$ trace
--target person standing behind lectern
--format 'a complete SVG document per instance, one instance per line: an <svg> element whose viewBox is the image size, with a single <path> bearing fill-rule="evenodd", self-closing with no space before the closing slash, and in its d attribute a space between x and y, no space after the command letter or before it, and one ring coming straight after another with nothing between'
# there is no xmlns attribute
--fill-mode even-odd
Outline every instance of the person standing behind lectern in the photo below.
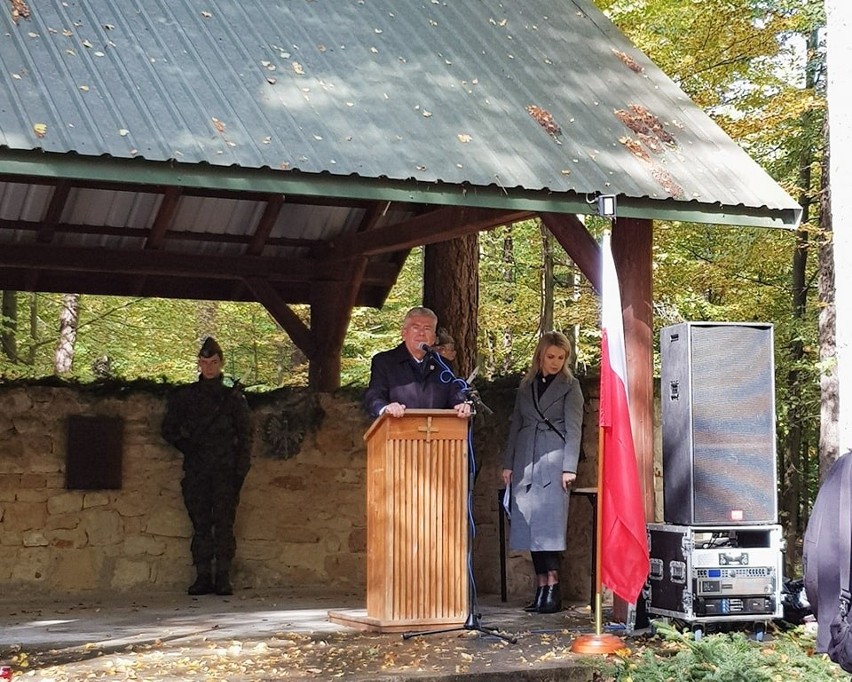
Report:
<svg viewBox="0 0 852 682"><path fill-rule="evenodd" d="M584 401L579 382L570 372L571 344L563 334L551 331L544 334L537 345L530 368L518 388L504 455L502 478L503 484L511 489L510 548L519 551L530 551L536 576L535 597L524 609L529 612L554 613L562 609L562 599L559 581L560 553L565 550L570 488L575 479L580 452Z"/></svg>
<svg viewBox="0 0 852 682"><path fill-rule="evenodd" d="M471 409L459 385L448 376L432 356L436 340L437 316L430 308L416 307L408 311L403 322L401 343L393 349L378 353L372 358L370 380L364 399L364 407L371 417L378 417L386 412L392 417L402 417L407 409L454 409L459 417L465 418L471 415Z"/></svg>

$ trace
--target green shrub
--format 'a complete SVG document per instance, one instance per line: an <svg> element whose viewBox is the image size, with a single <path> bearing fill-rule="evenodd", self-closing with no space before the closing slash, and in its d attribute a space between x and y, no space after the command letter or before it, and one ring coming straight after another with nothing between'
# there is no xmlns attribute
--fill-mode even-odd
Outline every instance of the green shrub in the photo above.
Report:
<svg viewBox="0 0 852 682"><path fill-rule="evenodd" d="M815 640L800 628L786 632L773 631L771 641L757 642L741 632L710 634L695 640L690 632L681 632L672 626L660 621L656 626L657 636L645 642L632 653L595 661L598 679L605 682L773 682L849 680L848 676L824 655L813 654Z"/></svg>

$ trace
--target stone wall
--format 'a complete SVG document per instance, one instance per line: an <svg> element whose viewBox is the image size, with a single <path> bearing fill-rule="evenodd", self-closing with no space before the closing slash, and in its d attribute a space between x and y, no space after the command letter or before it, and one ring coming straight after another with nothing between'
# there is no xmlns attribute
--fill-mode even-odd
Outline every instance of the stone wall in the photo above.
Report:
<svg viewBox="0 0 852 682"><path fill-rule="evenodd" d="M164 392L126 390L108 393L68 387L3 387L0 391L0 585L5 595L18 591L46 595L84 592L183 591L193 577L189 548L191 529L180 494L181 455L163 441L158 433L165 403ZM236 526L238 547L233 576L236 589L283 587L364 594L366 578L365 451L362 437L369 423L354 395L311 394L307 390L279 392L270 397L250 397L255 436L251 470L244 485ZM480 593L500 592L498 489L501 453L516 382L482 389L482 398L495 414L475 417L474 452L479 470L474 489L474 567ZM122 417L124 425L121 489L88 491L65 489L66 426L70 415ZM569 598L586 599L590 584L591 505L585 499L573 498L569 526L569 549L565 554L563 579ZM597 382L586 382L586 420L579 485L593 487L596 475L597 419ZM509 553L507 560L507 584L510 597L526 596L531 584L531 564L526 553Z"/></svg>

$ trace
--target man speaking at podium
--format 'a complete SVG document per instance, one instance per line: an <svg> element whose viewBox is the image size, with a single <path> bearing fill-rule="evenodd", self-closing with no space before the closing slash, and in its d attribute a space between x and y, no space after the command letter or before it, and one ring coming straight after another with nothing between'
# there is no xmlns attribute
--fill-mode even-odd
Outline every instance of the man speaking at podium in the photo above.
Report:
<svg viewBox="0 0 852 682"><path fill-rule="evenodd" d="M365 409L374 418L386 413L394 417L402 417L407 409L454 409L459 417L465 418L471 415L470 404L466 402L459 383L455 382L451 373L444 370L434 356L434 346L436 341L437 317L430 308L416 307L408 311L404 319L402 330L402 343L390 350L378 353L372 358L370 382L364 398Z"/></svg>

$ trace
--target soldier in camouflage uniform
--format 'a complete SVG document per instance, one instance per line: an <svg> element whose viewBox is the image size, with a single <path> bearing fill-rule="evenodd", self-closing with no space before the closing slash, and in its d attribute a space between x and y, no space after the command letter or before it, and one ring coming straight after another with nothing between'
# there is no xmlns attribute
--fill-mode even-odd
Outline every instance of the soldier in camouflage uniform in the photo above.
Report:
<svg viewBox="0 0 852 682"><path fill-rule="evenodd" d="M207 337L198 354L199 377L197 382L175 389L169 397L161 431L164 439L182 452L184 475L182 486L183 497L193 528L191 551L198 578L187 590L192 595L215 593L221 595L231 595L230 569L236 546L233 529L241 487L250 466L251 432L249 411L245 398L238 386L230 387L223 384L223 355L220 347L213 338Z"/></svg>

